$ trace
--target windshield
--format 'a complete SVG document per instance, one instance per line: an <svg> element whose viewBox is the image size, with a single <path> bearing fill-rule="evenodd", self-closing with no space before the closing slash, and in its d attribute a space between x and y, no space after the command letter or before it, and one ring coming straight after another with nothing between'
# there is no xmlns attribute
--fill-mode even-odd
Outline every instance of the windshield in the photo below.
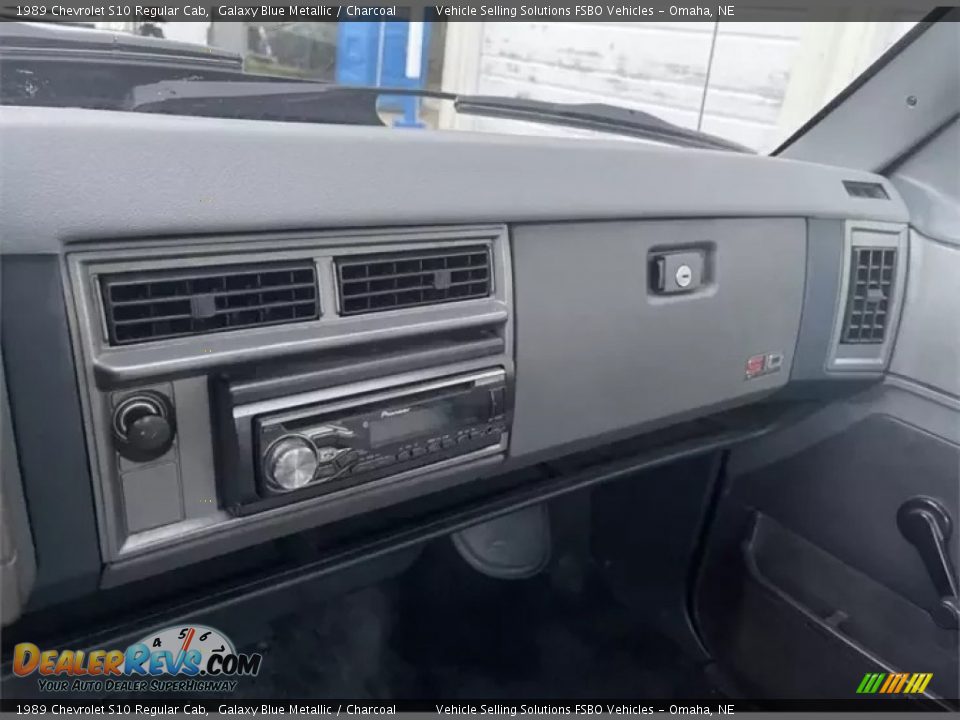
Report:
<svg viewBox="0 0 960 720"><path fill-rule="evenodd" d="M144 70L134 84L140 87L167 80L235 80L239 71L252 78L292 81L312 80L339 86L397 88L430 95L381 94L375 106L382 125L411 128L654 141L691 146L770 152L814 115L912 27L916 22L759 22L445 22L433 8L420 23L395 17L388 22L96 22L95 27L144 44L150 51L177 56L178 71ZM617 116L613 124L557 121L555 105L489 110L478 114L459 111L449 99L455 95L579 105L594 113L611 108L638 111L632 116ZM141 110L142 104L109 104L102 86L91 94L80 92L63 104ZM685 133L646 133L651 120ZM38 85L33 67L18 67L18 83L26 78ZM200 115L192 105L170 106L161 111ZM259 112L253 118L288 119L284 114ZM85 80L74 77L67 83L71 89L84 87ZM341 122L325 113L311 121ZM360 112L353 121L365 125L368 115ZM192 56L184 47L211 52ZM707 142L689 142L694 135L703 135ZM143 47L137 46L138 62L143 60ZM128 99L129 87L116 92ZM638 123L641 131L623 133ZM94 37L94 31L71 29Z"/></svg>

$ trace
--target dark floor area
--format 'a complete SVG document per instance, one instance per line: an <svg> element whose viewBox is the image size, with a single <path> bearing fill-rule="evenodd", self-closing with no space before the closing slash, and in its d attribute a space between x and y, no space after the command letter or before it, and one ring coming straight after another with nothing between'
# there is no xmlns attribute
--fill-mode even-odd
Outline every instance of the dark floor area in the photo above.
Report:
<svg viewBox="0 0 960 720"><path fill-rule="evenodd" d="M347 698L552 699L722 698L700 663L684 656L676 645L645 623L649 620L618 606L598 580L585 571L581 582L557 582L556 573L546 572L529 580L493 580L474 571L459 559L448 540L432 544L414 566L398 578L316 605L309 605L272 623L266 637L254 648L265 655L259 677L242 683L237 692L242 698L299 699Z"/></svg>

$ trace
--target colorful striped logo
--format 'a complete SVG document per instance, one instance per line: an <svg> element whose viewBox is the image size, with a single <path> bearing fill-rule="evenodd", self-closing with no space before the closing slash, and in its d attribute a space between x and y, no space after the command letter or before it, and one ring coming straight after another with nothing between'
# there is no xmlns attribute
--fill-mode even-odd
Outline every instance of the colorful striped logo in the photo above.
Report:
<svg viewBox="0 0 960 720"><path fill-rule="evenodd" d="M856 691L857 694L910 694L923 693L932 679L932 673L867 673L863 678Z"/></svg>

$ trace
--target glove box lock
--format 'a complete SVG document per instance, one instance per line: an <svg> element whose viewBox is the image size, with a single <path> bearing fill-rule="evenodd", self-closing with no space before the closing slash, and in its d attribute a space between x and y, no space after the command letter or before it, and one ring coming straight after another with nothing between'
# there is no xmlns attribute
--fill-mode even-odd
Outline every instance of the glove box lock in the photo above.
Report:
<svg viewBox="0 0 960 720"><path fill-rule="evenodd" d="M649 265L649 286L652 293L659 294L673 294L691 292L700 288L704 284L705 251L700 249L690 250L657 252L651 254Z"/></svg>

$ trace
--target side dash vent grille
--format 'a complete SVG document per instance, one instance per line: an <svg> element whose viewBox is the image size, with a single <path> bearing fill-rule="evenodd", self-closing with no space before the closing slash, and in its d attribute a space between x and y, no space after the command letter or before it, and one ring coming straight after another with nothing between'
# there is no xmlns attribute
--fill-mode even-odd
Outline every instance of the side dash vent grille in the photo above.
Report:
<svg viewBox="0 0 960 720"><path fill-rule="evenodd" d="M353 315L485 297L492 293L490 250L485 246L468 246L429 251L417 251L337 258L336 262L340 308L343 315Z"/></svg>
<svg viewBox="0 0 960 720"><path fill-rule="evenodd" d="M110 344L127 345L164 339L318 319L320 311L315 265L311 262L297 263L274 263L255 266L230 266L206 267L178 270L107 274L99 278Z"/></svg>
<svg viewBox="0 0 960 720"><path fill-rule="evenodd" d="M889 317L889 309L894 290L894 278L897 255L896 249L882 248L854 247L852 251L848 295L841 340L845 344L883 344Z"/></svg>

